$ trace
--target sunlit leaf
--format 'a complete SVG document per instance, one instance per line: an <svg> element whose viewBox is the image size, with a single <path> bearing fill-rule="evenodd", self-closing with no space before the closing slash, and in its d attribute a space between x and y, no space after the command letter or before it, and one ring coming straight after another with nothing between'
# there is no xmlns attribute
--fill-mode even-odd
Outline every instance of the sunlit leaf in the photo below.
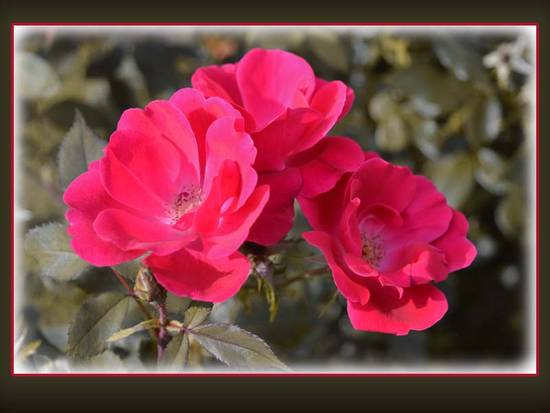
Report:
<svg viewBox="0 0 550 413"><path fill-rule="evenodd" d="M494 140L498 135L500 131L502 119L502 109L499 100L494 96L490 96L479 101L474 107L465 125L466 131L466 136L470 143L475 147L487 142Z"/></svg>
<svg viewBox="0 0 550 413"><path fill-rule="evenodd" d="M341 36L336 33L328 31L320 31L312 34L308 37L308 40L314 53L330 68L343 72L348 71L348 61L347 50L342 42Z"/></svg>
<svg viewBox="0 0 550 413"><path fill-rule="evenodd" d="M78 359L87 358L101 353L106 347L106 341L112 334L119 330L126 315L128 308L130 297L124 294L116 292L108 292L93 297L84 303L69 328L68 353L71 357Z"/></svg>
<svg viewBox="0 0 550 413"><path fill-rule="evenodd" d="M525 207L523 199L519 190L515 190L510 193L500 201L495 211L495 220L502 233L511 238L519 236L524 224L524 211Z"/></svg>
<svg viewBox="0 0 550 413"><path fill-rule="evenodd" d="M450 205L459 208L470 194L474 184L474 163L468 154L462 153L448 155L435 162L430 162L427 167L426 173L434 182L437 188L445 194Z"/></svg>
<svg viewBox="0 0 550 413"><path fill-rule="evenodd" d="M403 150L409 142L407 131L407 127L403 119L399 115L395 114L385 119L377 128L375 134L375 141L378 148L385 151L396 152Z"/></svg>
<svg viewBox="0 0 550 413"><path fill-rule="evenodd" d="M36 54L24 52L19 52L15 61L16 75L16 79L18 90L22 97L31 99L44 98L52 95L58 91L60 87L60 81L57 75L48 62Z"/></svg>
<svg viewBox="0 0 550 413"><path fill-rule="evenodd" d="M70 241L67 231L66 225L58 223L49 223L32 229L28 232L25 242L25 248L27 252L37 260L42 274L58 281L69 281L79 276L85 270L89 267L89 264L81 259L75 254L70 245Z"/></svg>
<svg viewBox="0 0 550 413"><path fill-rule="evenodd" d="M20 361L24 361L25 360L36 352L42 343L42 341L40 340L34 340L25 345L18 353L17 356Z"/></svg>
<svg viewBox="0 0 550 413"><path fill-rule="evenodd" d="M508 167L507 161L494 151L487 148L481 148L477 153L477 157L478 165L475 171L476 180L488 191L498 195L502 194L510 187L510 183L505 178Z"/></svg>
<svg viewBox="0 0 550 413"><path fill-rule="evenodd" d="M98 159L102 156L105 143L95 135L93 131L88 127L82 115L77 111L75 115L74 123L64 139L59 151L58 158L59 172L61 184L63 188L67 187L71 181L88 169L88 165L93 161Z"/></svg>
<svg viewBox="0 0 550 413"><path fill-rule="evenodd" d="M233 325L221 324L208 324L194 328L192 331L193 337L209 352L222 362L231 367L253 369L277 369L288 370L288 368L277 358L269 347L263 340L251 333L241 329Z"/></svg>
<svg viewBox="0 0 550 413"><path fill-rule="evenodd" d="M379 48L380 52L386 61L393 66L398 67L406 67L410 65L412 60L409 51L410 41L404 38L388 36L381 36L379 44Z"/></svg>
<svg viewBox="0 0 550 413"><path fill-rule="evenodd" d="M114 342L120 340L138 332L152 329L157 328L160 326L158 319L151 319L138 323L138 324L128 328L120 330L110 336L107 340L107 342Z"/></svg>

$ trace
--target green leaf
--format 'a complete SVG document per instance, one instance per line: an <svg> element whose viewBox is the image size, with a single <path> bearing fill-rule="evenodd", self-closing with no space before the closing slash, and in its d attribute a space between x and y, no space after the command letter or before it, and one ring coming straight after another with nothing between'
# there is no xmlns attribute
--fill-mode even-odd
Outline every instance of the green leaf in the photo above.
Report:
<svg viewBox="0 0 550 413"><path fill-rule="evenodd" d="M32 341L26 345L18 352L17 356L20 361L24 361L25 360L29 357L36 353L36 352L42 343L43 342L40 339Z"/></svg>
<svg viewBox="0 0 550 413"><path fill-rule="evenodd" d="M325 30L323 30L311 34L308 38L311 48L311 49L323 63L333 69L344 73L348 71L349 67L347 49L343 43L340 35L336 33Z"/></svg>
<svg viewBox="0 0 550 413"><path fill-rule="evenodd" d="M503 194L510 189L511 183L506 179L506 175L508 168L508 162L501 156L493 150L486 148L481 148L477 153L477 167L475 173L476 180L488 191L494 194L499 195Z"/></svg>
<svg viewBox="0 0 550 413"><path fill-rule="evenodd" d="M185 311L183 325L187 328L194 328L201 324L208 317L211 312L212 308L212 304L210 303L201 302L193 301L187 310Z"/></svg>
<svg viewBox="0 0 550 413"><path fill-rule="evenodd" d="M525 223L525 203L519 188L515 188L500 201L495 211L495 220L500 231L506 236L512 239L516 238L521 233Z"/></svg>
<svg viewBox="0 0 550 413"><path fill-rule="evenodd" d="M187 308L191 305L192 299L188 297L183 297L177 296L167 291L166 299L165 301L168 312L178 314L183 314Z"/></svg>
<svg viewBox="0 0 550 413"><path fill-rule="evenodd" d="M458 40L448 36L438 36L433 42L434 46L434 50L441 63L455 74L456 77L461 80L470 80L485 90L490 90L491 86L491 82L487 71L483 64L482 58L481 54L477 53L472 47L467 47Z"/></svg>
<svg viewBox="0 0 550 413"><path fill-rule="evenodd" d="M25 242L25 250L37 260L42 274L58 281L68 281L76 278L85 270L89 267L89 264L79 258L73 251L70 245L70 241L67 231L66 225L58 223L49 223L32 229L28 232Z"/></svg>
<svg viewBox="0 0 550 413"><path fill-rule="evenodd" d="M491 95L476 102L474 106L471 114L465 124L466 137L473 147L478 147L482 144L492 141L497 138L500 132L502 121L502 110L500 102L495 96Z"/></svg>
<svg viewBox="0 0 550 413"><path fill-rule="evenodd" d="M437 188L446 195L449 204L456 208L460 207L470 194L474 185L474 169L475 163L467 153L458 153L445 156L435 162L430 162L427 166L426 173L434 182Z"/></svg>
<svg viewBox="0 0 550 413"><path fill-rule="evenodd" d="M138 332L156 328L160 326L159 319L149 319L151 320L146 320L139 323L129 328L123 329L111 335L107 340L107 342L114 342L120 340Z"/></svg>
<svg viewBox="0 0 550 413"><path fill-rule="evenodd" d="M17 58L15 62L16 72L16 84L22 97L32 99L48 97L56 93L60 88L61 84L57 75L48 62L36 54L23 52L17 54Z"/></svg>
<svg viewBox="0 0 550 413"><path fill-rule="evenodd" d="M221 324L208 324L189 330L196 340L209 352L219 360L231 367L251 369L264 369L268 370L275 369L288 370L288 367L283 364L274 354L270 348L263 340L251 333L241 329L233 325Z"/></svg>
<svg viewBox="0 0 550 413"><path fill-rule="evenodd" d="M419 63L393 73L387 80L388 84L409 98L409 103L418 113L427 118L434 118L451 112L463 104L469 93L469 89L467 84L458 80L447 72L438 69L433 65L425 63Z"/></svg>
<svg viewBox="0 0 550 413"><path fill-rule="evenodd" d="M68 354L75 359L89 358L102 352L106 347L106 340L114 333L119 330L126 315L130 298L128 295L117 292L108 292L93 297L84 303L77 314L69 329L68 338Z"/></svg>
<svg viewBox="0 0 550 413"><path fill-rule="evenodd" d="M117 265L113 267L122 274L129 280L135 281L136 275L141 268L141 264L139 258L134 260L130 261Z"/></svg>
<svg viewBox="0 0 550 413"><path fill-rule="evenodd" d="M72 126L64 138L59 151L58 158L60 181L63 188L67 187L71 181L81 174L87 171L89 164L93 161L98 159L102 156L105 143L95 135L93 131L88 127L81 113L77 110L75 118Z"/></svg>
<svg viewBox="0 0 550 413"><path fill-rule="evenodd" d="M406 124L400 116L396 113L394 113L383 121L377 128L375 132L375 140L377 147L384 151L399 152L405 148L409 141Z"/></svg>
<svg viewBox="0 0 550 413"><path fill-rule="evenodd" d="M189 338L187 334L181 333L172 338L168 344L163 354L161 361L162 365L177 365L181 366L186 364L188 359L189 347Z"/></svg>

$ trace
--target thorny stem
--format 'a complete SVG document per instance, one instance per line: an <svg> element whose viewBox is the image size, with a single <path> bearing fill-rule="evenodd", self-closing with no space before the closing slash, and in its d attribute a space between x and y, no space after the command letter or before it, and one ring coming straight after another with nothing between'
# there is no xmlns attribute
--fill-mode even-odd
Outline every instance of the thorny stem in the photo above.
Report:
<svg viewBox="0 0 550 413"><path fill-rule="evenodd" d="M297 281L310 278L310 277L324 274L328 272L329 272L329 268L325 266L314 270L310 270L302 272L298 274L293 277L286 280L279 286L281 287L285 287Z"/></svg>
<svg viewBox="0 0 550 413"><path fill-rule="evenodd" d="M166 328L168 322L166 314L166 306L164 302L155 302L154 305L158 312L159 316L159 321L160 327L159 327L157 343L157 362L159 365L164 353L166 347L171 338L171 337Z"/></svg>
<svg viewBox="0 0 550 413"><path fill-rule="evenodd" d="M116 269L111 267L111 269L120 283L127 291L128 295L132 297L139 307L145 316L147 321L153 318L153 317L143 303L134 293L132 288L128 284L124 276ZM153 338L158 339L158 333L154 334L152 332Z"/></svg>

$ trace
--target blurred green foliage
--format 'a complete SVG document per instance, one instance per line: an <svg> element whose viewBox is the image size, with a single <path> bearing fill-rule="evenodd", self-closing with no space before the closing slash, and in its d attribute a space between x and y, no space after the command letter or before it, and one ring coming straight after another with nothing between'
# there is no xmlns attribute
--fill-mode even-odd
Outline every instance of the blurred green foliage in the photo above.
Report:
<svg viewBox="0 0 550 413"><path fill-rule="evenodd" d="M256 266L253 274L237 297L213 309L212 320L232 322L263 337L286 364L317 363L321 367L336 362L353 362L355 367L394 361L465 361L476 362L513 360L522 354L526 317L523 295L528 275L524 254L528 246L525 235L528 219L526 205L528 187L524 170L534 143L529 141L529 114L533 104L528 90L531 65L527 41L514 33L457 35L441 32L423 35L387 30L374 35L340 34L327 30L247 31L242 34L211 34L179 35L176 28L174 36L160 37L152 33L118 37L107 31L93 35L64 35L53 29L27 36L19 46L16 63L23 108L22 134L15 137L23 143L22 171L16 217L27 229L52 221L63 222L62 187L57 166L59 146L72 125L77 110L100 139L107 140L123 110L143 106L152 99L165 98L179 88L190 85L190 76L198 66L236 61L251 47L283 48L304 56L321 78L342 80L354 88L357 97L351 112L331 133L354 137L366 150L375 150L392 162L410 166L415 172L428 175L447 196L450 203L466 214L480 255L471 267L454 275L441 285L449 300L449 311L442 321L428 331L398 337L354 331L347 320L344 301L337 293L319 253L297 239L308 226L297 207L296 225L282 244L269 250L245 246ZM24 310L17 315L19 355L41 371L70 369L65 355L69 322L90 294L120 288L107 270L88 271L68 283L43 274L32 257L25 256ZM146 333L111 344L109 351L91 361L99 366L147 362L151 351ZM205 354L191 348L189 364L205 362Z"/></svg>

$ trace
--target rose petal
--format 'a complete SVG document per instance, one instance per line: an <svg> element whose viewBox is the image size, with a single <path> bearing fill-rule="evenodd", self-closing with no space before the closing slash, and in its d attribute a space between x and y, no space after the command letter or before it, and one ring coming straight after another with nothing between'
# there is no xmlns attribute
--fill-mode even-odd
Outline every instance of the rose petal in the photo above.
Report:
<svg viewBox="0 0 550 413"><path fill-rule="evenodd" d="M450 223L449 228L445 234L431 244L444 253L448 266L449 272L453 272L469 266L473 261L477 255L477 251L473 243L466 238L468 230L468 222L463 214L453 209L453 215Z"/></svg>
<svg viewBox="0 0 550 413"><path fill-rule="evenodd" d="M293 225L294 211L294 200L301 188L301 177L298 168L289 168L284 171L279 173L261 173L258 177L258 186L267 184L270 188L270 194L269 199L262 212L250 230L248 241L254 242L266 246L276 244L286 235Z"/></svg>
<svg viewBox="0 0 550 413"><path fill-rule="evenodd" d="M278 50L251 49L237 65L236 76L244 107L253 117L255 121L255 132L264 128L289 108L296 107L297 98L301 93L307 100L315 88L315 78L312 70L308 63L300 57L286 51Z"/></svg>
<svg viewBox="0 0 550 413"><path fill-rule="evenodd" d="M332 189L344 173L356 170L361 165L364 160L364 154L359 144L351 139L346 137L334 136L336 137L325 137L317 144L312 148L292 158L288 164L300 167L303 181L303 186L299 196L311 198Z"/></svg>
<svg viewBox="0 0 550 413"><path fill-rule="evenodd" d="M394 295L385 295L380 291L372 291L372 299L365 305L348 300L348 313L352 326L358 330L386 333L398 335L406 335L411 330L421 331L431 327L443 317L448 308L447 301L443 293L430 284L405 289L401 299Z"/></svg>
<svg viewBox="0 0 550 413"><path fill-rule="evenodd" d="M186 248L167 256L150 255L144 261L145 265L152 271L156 279L162 286L175 295L183 296L202 301L213 302L222 302L235 295L248 277L250 265L247 259L240 252L235 252L226 258L210 259L200 252Z"/></svg>
<svg viewBox="0 0 550 413"><path fill-rule="evenodd" d="M411 202L414 196L416 189L416 180L409 168L393 165L379 158L373 157L363 163L361 167L352 176L350 186L350 198L357 197L361 199L361 207L365 209L377 204L388 206L401 213Z"/></svg>
<svg viewBox="0 0 550 413"><path fill-rule="evenodd" d="M93 227L98 236L105 240L113 243L123 250L137 249L153 251L158 254L168 254L178 249L192 241L196 237L189 231L181 231L174 228L157 220L141 218L123 210L113 209L106 209L101 212L93 223Z"/></svg>
<svg viewBox="0 0 550 413"><path fill-rule="evenodd" d="M324 232L316 231L309 231L302 234L303 238L310 244L319 248L322 252L332 272L333 278L336 285L339 290L347 299L364 304L368 302L371 296L371 293L362 279L346 272L340 262L336 248L338 248L333 241L330 235Z"/></svg>

